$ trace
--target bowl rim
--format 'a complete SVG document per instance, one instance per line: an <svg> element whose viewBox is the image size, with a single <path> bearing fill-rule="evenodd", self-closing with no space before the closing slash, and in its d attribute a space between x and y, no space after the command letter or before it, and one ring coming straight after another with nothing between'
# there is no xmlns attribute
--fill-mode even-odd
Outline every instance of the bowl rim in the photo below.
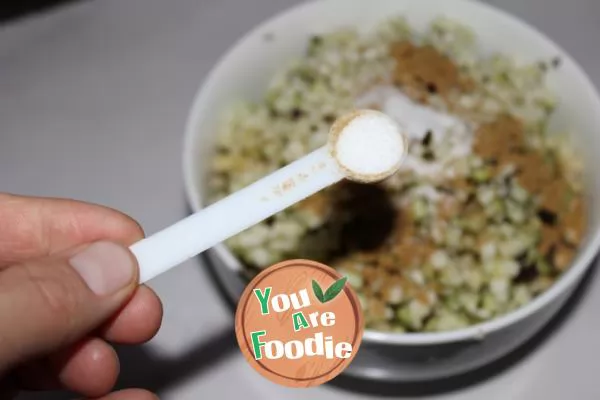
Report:
<svg viewBox="0 0 600 400"><path fill-rule="evenodd" d="M399 345L431 345L478 340L482 340L489 334L510 326L536 313L573 287L590 266L600 247L600 227L589 233L590 239L586 247L580 249L580 253L569 269L547 290L522 307L488 321L457 330L441 332L405 333L383 332L365 329L363 336L364 342ZM195 180L196 175L193 169L195 154L195 141L201 136L196 129L196 122L201 104L206 101L206 87L214 80L218 73L228 62L229 57L249 38L255 36L274 21L288 18L301 10L337 0L310 0L283 10L262 21L244 34L223 53L200 84L188 114L183 141L183 173L186 198L194 213L203 208L203 202ZM541 38L557 50L572 66L575 72L586 84L589 97L596 107L600 111L600 96L596 87L586 72L574 58L559 45L537 28L519 17L492 5L472 0L444 0L459 3L468 3L468 6L485 10L522 27ZM220 243L208 250L212 252L233 272L241 272L241 263L224 244Z"/></svg>

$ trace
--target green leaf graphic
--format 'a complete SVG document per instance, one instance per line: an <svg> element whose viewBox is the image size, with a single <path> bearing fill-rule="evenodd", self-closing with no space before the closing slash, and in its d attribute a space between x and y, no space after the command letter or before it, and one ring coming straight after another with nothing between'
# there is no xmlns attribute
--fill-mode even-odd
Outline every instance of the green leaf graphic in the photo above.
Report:
<svg viewBox="0 0 600 400"><path fill-rule="evenodd" d="M322 303L324 303L324 297L323 292L321 288L318 283L314 280L312 280L312 288L314 293L318 300Z"/></svg>
<svg viewBox="0 0 600 400"><path fill-rule="evenodd" d="M332 284L326 291L323 297L323 303L333 300L343 289L345 284L347 280L347 277L343 277Z"/></svg>

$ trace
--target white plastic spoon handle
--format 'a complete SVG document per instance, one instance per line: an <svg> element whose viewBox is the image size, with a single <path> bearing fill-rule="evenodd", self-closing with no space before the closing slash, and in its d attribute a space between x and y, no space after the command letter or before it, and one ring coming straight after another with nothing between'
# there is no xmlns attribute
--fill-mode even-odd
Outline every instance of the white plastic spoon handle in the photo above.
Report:
<svg viewBox="0 0 600 400"><path fill-rule="evenodd" d="M324 146L296 161L192 215L161 231L132 245L130 249L136 257L140 268L140 283L143 283L212 247L317 192L343 179L345 175L331 156L328 147Z"/></svg>

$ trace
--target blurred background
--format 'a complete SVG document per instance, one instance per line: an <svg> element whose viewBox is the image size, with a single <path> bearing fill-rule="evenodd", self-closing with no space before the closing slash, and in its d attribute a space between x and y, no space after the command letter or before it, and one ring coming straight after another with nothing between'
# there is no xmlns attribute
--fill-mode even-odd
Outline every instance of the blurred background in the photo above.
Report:
<svg viewBox="0 0 600 400"><path fill-rule="evenodd" d="M155 232L188 214L181 178L181 140L189 106L201 81L220 56L243 34L264 19L299 2L295 0L60 0L9 0L0 4L0 190L20 194L68 197L95 202L122 210L141 222L147 232ZM598 287L593 271L578 294L544 332L515 353L488 368L450 380L425 384L403 385L353 380L342 376L325 386L308 390L291 390L271 384L253 371L240 355L235 339L231 306L223 297L203 260L193 260L150 283L163 300L165 314L162 328L157 337L145 346L119 348L122 372L118 387L143 387L156 391L163 399L236 398L318 399L416 398L439 399L596 399L600 394L596 371L600 370L600 347L597 343L599 294L589 289ZM492 0L488 1L534 24L571 53L590 75L597 86L600 82L600 54L596 48L600 32L600 4L599 0ZM70 398L69 394L22 395L21 399Z"/></svg>

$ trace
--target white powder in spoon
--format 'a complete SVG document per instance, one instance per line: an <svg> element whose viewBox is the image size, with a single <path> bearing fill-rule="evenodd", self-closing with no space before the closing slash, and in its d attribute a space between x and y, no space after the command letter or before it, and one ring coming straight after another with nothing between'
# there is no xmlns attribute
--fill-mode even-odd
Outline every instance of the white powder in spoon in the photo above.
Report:
<svg viewBox="0 0 600 400"><path fill-rule="evenodd" d="M394 120L383 113L372 110L359 110L337 120L331 128L330 141L329 145L333 156L339 165L345 172L348 179L364 182L373 182L384 179L396 172L403 160L407 149L402 130Z"/></svg>

